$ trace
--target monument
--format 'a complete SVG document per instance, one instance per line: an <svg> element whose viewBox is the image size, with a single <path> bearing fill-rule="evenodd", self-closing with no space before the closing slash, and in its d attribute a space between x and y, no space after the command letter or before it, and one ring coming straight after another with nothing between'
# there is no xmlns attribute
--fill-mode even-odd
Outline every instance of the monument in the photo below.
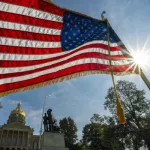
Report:
<svg viewBox="0 0 150 150"><path fill-rule="evenodd" d="M52 109L48 109L47 114L45 113L44 117L43 115L44 132L41 138L40 144L41 146L41 150L69 150L69 149L65 147L64 135L61 132L60 134L60 129L58 125L57 124L57 120L55 119L54 118L52 114Z"/></svg>

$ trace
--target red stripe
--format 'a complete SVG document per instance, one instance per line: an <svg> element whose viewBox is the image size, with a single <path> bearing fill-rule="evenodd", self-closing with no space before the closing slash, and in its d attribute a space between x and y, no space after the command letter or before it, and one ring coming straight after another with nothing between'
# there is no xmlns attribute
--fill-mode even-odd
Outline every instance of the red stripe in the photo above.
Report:
<svg viewBox="0 0 150 150"><path fill-rule="evenodd" d="M10 60L11 61L4 60L0 60L0 64L1 68L4 67L20 67L31 66L45 63L61 59L62 58L69 56L71 54L67 54L65 55L51 58L39 60L22 61L20 61L16 60L18 61L12 60L14 61ZM109 60L109 59L114 60L124 60L128 59L126 57L122 55L110 56L105 54L101 54L97 52L85 52L87 53L80 54L75 56L71 58L66 60L65 62L71 61L70 62L77 59L92 58L99 58ZM74 53L76 52L78 51L74 51Z"/></svg>
<svg viewBox="0 0 150 150"><path fill-rule="evenodd" d="M63 9L55 5L51 4L49 4L49 3L42 0L39 0L39 9L43 10L47 12L56 14L60 16L64 16L64 13L67 12Z"/></svg>
<svg viewBox="0 0 150 150"><path fill-rule="evenodd" d="M62 48L32 48L26 47L12 46L6 46L0 45L0 52L2 53L17 54L26 54L30 55L31 54L50 54L60 52L62 52Z"/></svg>
<svg viewBox="0 0 150 150"><path fill-rule="evenodd" d="M49 41L60 42L61 38L60 40L60 35L54 35L42 34L30 32L22 31L15 30L5 29L0 28L0 36L10 38L24 39L33 40L45 41Z"/></svg>
<svg viewBox="0 0 150 150"><path fill-rule="evenodd" d="M40 71L44 71L48 69L52 69L52 68L61 66L67 63L77 60L83 59L83 62L85 58L83 55L81 59L81 57L79 54L78 56L76 56L72 58L62 61L58 63L57 63L47 66L32 70L21 72L12 73L6 74L0 74L0 79L4 78L15 77L19 76L26 75L39 72ZM122 66L121 64L120 66Z"/></svg>
<svg viewBox="0 0 150 150"><path fill-rule="evenodd" d="M45 2L42 0L0 0L2 2L6 2L12 4L20 5L22 6L29 7L40 10L49 12L55 14L62 16L64 15L65 10L62 9L52 4Z"/></svg>
<svg viewBox="0 0 150 150"><path fill-rule="evenodd" d="M49 54L54 53L61 52L61 49L59 48L30 48L24 47L8 46L4 46L0 45L0 52L4 53L19 54L37 54L35 55L42 54ZM77 49L77 51L87 48L103 48L101 49L107 50L107 46L103 44L92 44L84 46L83 46ZM118 47L111 47L111 51L119 51ZM74 52L72 51L70 51L70 54Z"/></svg>
<svg viewBox="0 0 150 150"><path fill-rule="evenodd" d="M36 26L50 28L58 29L62 29L63 25L64 24L60 22L56 22L42 19L35 18L21 15L9 13L0 11L0 20L5 21L16 23L31 25Z"/></svg>
<svg viewBox="0 0 150 150"><path fill-rule="evenodd" d="M68 68L63 70L48 74L32 79L22 81L13 83L9 83L1 85L0 92L8 91L11 90L25 87L31 85L32 85L46 81L58 78L59 77L65 76L70 74L79 72L83 71L87 71L91 70L90 71L94 70L105 71L110 71L110 67L107 65L91 64L81 64L83 65L79 65ZM128 69L129 65L125 65L127 66L113 66L112 69L113 72L122 72ZM132 68L128 71L132 71L133 70Z"/></svg>

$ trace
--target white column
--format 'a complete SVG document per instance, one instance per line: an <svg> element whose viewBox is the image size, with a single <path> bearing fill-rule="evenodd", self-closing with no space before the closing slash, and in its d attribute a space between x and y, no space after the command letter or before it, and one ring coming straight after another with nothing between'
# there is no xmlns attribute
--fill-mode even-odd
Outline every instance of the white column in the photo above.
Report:
<svg viewBox="0 0 150 150"><path fill-rule="evenodd" d="M9 145L12 145L14 133L14 130L12 130L11 144Z"/></svg>
<svg viewBox="0 0 150 150"><path fill-rule="evenodd" d="M29 132L27 132L27 147L29 147Z"/></svg>
<svg viewBox="0 0 150 150"><path fill-rule="evenodd" d="M19 130L18 133L16 137L17 137L16 142L16 147L18 144L18 142Z"/></svg>
<svg viewBox="0 0 150 150"><path fill-rule="evenodd" d="M20 145L24 146L24 132L23 130L22 140L22 144Z"/></svg>
<svg viewBox="0 0 150 150"><path fill-rule="evenodd" d="M5 130L7 131L6 138L6 144L4 145L8 145L8 138L9 130Z"/></svg>
<svg viewBox="0 0 150 150"><path fill-rule="evenodd" d="M0 140L0 144L2 144L3 132L3 128L2 130Z"/></svg>

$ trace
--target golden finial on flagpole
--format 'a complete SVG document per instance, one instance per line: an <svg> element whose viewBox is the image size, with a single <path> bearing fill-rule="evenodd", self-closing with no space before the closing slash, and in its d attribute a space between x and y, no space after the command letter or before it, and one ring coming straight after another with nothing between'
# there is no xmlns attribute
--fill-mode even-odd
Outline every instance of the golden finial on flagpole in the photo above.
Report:
<svg viewBox="0 0 150 150"><path fill-rule="evenodd" d="M102 21L106 21L107 20L104 16L104 14L107 12L103 11L101 14L101 17Z"/></svg>

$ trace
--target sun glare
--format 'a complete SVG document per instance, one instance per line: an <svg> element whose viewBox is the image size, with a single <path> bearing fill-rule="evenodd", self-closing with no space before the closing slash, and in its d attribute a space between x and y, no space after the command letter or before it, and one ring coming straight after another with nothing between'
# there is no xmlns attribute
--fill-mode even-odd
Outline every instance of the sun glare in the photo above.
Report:
<svg viewBox="0 0 150 150"><path fill-rule="evenodd" d="M140 67L144 67L146 64L147 66L150 59L148 55L144 52L140 51L142 52L139 51L137 53L136 51L133 55L133 59L134 63L140 66Z"/></svg>

